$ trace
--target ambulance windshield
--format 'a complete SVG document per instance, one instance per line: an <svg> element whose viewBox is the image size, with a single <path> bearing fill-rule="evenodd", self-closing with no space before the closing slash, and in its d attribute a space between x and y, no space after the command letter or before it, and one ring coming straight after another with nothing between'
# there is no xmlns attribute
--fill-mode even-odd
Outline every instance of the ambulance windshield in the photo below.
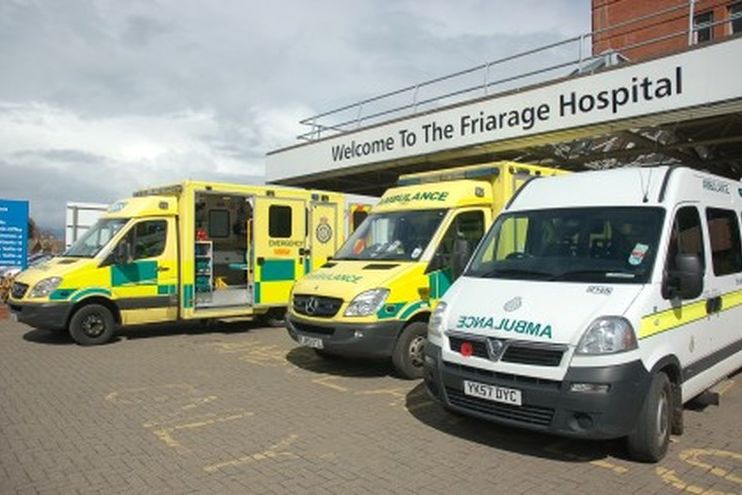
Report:
<svg viewBox="0 0 742 495"><path fill-rule="evenodd" d="M651 275L664 216L664 209L652 207L588 207L526 211L504 214L499 217L475 253L466 275L474 277L597 283L645 283Z"/></svg>
<svg viewBox="0 0 742 495"><path fill-rule="evenodd" d="M115 235L129 220L125 218L117 218L113 219L100 219L89 229L73 244L64 252L62 256L67 257L72 257L91 258L97 255L108 243Z"/></svg>
<svg viewBox="0 0 742 495"><path fill-rule="evenodd" d="M414 261L420 257L434 235L447 212L444 208L433 210L415 210L374 213L369 215L338 251L334 259L339 260L381 260Z"/></svg>

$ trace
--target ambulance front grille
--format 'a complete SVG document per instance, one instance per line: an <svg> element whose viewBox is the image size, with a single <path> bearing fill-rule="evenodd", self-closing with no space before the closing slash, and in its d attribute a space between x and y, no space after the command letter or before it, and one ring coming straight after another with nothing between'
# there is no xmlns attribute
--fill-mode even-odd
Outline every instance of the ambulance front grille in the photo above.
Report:
<svg viewBox="0 0 742 495"><path fill-rule="evenodd" d="M452 351L460 353L462 345L466 342L470 344L472 349L471 356L497 361L537 366L556 367L560 366L562 359L567 347L560 345L546 345L529 342L504 339L499 339L476 336L472 336L456 333L448 333L449 344Z"/></svg>
<svg viewBox="0 0 742 495"><path fill-rule="evenodd" d="M500 403L465 395L462 391L448 387L446 387L446 394L451 404L458 407L501 419L541 426L550 426L555 412L553 408L542 407L530 405L517 406L513 405Z"/></svg>
<svg viewBox="0 0 742 495"><path fill-rule="evenodd" d="M472 356L481 357L479 358L489 359L489 355L486 343L484 340L476 340L453 336L449 336L449 340L450 346L452 351L461 353L461 347L464 342L469 342L472 346Z"/></svg>
<svg viewBox="0 0 742 495"><path fill-rule="evenodd" d="M292 301L293 309L296 313L309 316L320 317L332 317L336 315L342 304L342 299L309 295L295 294Z"/></svg>
<svg viewBox="0 0 742 495"><path fill-rule="evenodd" d="M543 348L518 345L509 345L501 358L502 362L507 362L540 366L559 367L565 350L559 349Z"/></svg>
<svg viewBox="0 0 742 495"><path fill-rule="evenodd" d="M11 288L11 294L14 299L22 299L26 293L29 287L29 285L18 282L14 282Z"/></svg>

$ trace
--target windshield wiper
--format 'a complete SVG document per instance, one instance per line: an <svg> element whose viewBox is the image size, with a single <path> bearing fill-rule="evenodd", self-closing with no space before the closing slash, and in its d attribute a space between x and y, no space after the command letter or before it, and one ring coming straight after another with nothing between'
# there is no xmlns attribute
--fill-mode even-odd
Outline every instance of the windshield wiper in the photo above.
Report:
<svg viewBox="0 0 742 495"><path fill-rule="evenodd" d="M505 268L501 268L499 269L494 269L483 274L471 275L487 278L495 277L501 275L505 275L505 278L511 278L507 275L522 275L541 278L541 279L548 280L555 276L551 273L525 269Z"/></svg>
<svg viewBox="0 0 742 495"><path fill-rule="evenodd" d="M567 279L573 277L577 277L591 275L600 275L606 278L611 278L632 279L636 277L636 274L631 272L620 270L590 269L585 269L583 270L579 270L567 271L553 276L550 280L554 281Z"/></svg>

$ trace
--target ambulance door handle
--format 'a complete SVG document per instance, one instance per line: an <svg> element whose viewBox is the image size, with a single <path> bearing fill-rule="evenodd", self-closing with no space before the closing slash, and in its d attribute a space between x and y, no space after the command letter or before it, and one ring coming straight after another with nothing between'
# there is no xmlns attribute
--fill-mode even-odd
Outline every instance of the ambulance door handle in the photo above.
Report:
<svg viewBox="0 0 742 495"><path fill-rule="evenodd" d="M169 267L159 266L157 269L158 272L165 272L170 270L170 268Z"/></svg>
<svg viewBox="0 0 742 495"><path fill-rule="evenodd" d="M718 296L707 299L706 304L706 308L707 314L710 314L720 312L722 308L722 300L721 296Z"/></svg>
<svg viewBox="0 0 742 495"><path fill-rule="evenodd" d="M311 253L311 249L299 248L299 255L302 256L308 255Z"/></svg>
<svg viewBox="0 0 742 495"><path fill-rule="evenodd" d="M264 264L265 260L265 258L263 257L257 257L256 261L257 265L263 266L262 265Z"/></svg>

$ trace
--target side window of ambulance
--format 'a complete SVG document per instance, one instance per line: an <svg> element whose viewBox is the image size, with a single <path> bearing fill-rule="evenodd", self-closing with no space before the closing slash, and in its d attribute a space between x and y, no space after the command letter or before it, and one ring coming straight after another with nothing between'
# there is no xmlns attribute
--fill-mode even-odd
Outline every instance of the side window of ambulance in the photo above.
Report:
<svg viewBox="0 0 742 495"><path fill-rule="evenodd" d="M700 258L702 266L705 266L705 259L703 243L703 235L699 215L697 209L691 206L679 208L672 227L667 259L667 270L671 271L676 269L676 258L678 254L692 254L696 255Z"/></svg>
<svg viewBox="0 0 742 495"><path fill-rule="evenodd" d="M160 256L164 251L167 239L167 222L164 220L152 220L137 223L129 231L124 239L131 247L133 260L136 260Z"/></svg>
<svg viewBox="0 0 742 495"><path fill-rule="evenodd" d="M269 236L273 238L290 238L292 235L292 210L290 206L280 205L271 205L269 208Z"/></svg>
<svg viewBox="0 0 742 495"><path fill-rule="evenodd" d="M484 234L484 215L482 211L470 211L459 214L450 225L439 246L439 252L445 255L449 255L453 253L456 239L462 239L466 241L471 255Z"/></svg>
<svg viewBox="0 0 742 495"><path fill-rule="evenodd" d="M494 247L495 251L491 258L497 260L502 260L520 254L525 253L528 247L529 219L526 217L513 215L509 217L502 223L501 230L497 243ZM547 236L546 227L544 226L545 230L543 235Z"/></svg>
<svg viewBox="0 0 742 495"><path fill-rule="evenodd" d="M706 213L711 251L711 255L714 275L720 276L742 272L742 254L739 227L736 215L734 211L712 208L707 208Z"/></svg>

